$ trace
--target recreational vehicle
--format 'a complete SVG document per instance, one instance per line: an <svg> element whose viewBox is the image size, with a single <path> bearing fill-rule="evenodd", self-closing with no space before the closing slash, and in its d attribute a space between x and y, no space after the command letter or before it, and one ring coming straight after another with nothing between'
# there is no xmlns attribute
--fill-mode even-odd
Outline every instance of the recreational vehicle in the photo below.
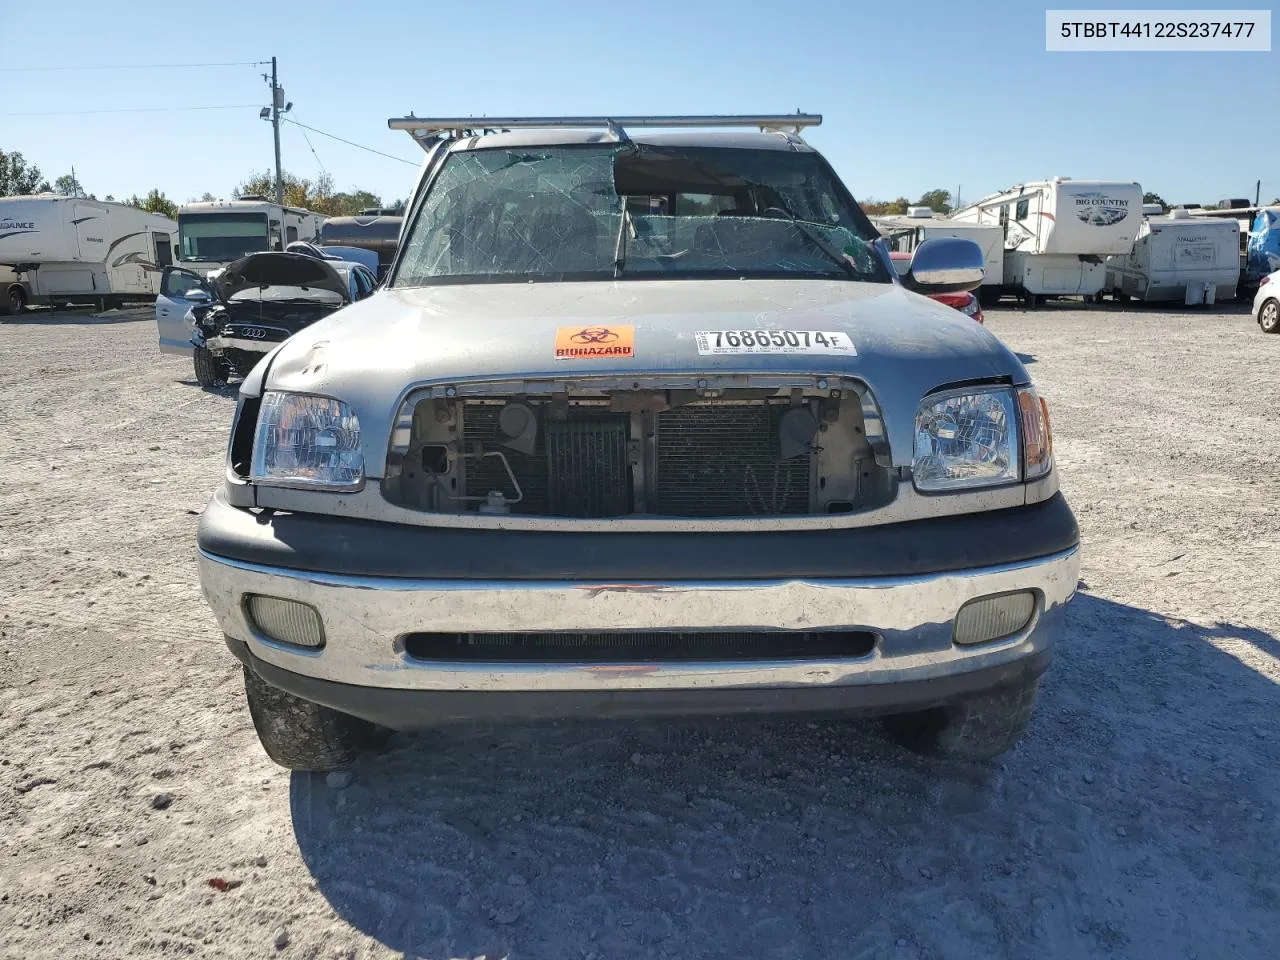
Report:
<svg viewBox="0 0 1280 960"><path fill-rule="evenodd" d="M982 287L976 292L982 304L990 304L999 298L1003 282L1003 232L998 225L983 225L938 218L929 207L911 207L905 216L896 215L871 217L872 223L888 241L893 252L912 253L924 240L935 237L956 237L973 240L982 249L985 265L985 273Z"/></svg>
<svg viewBox="0 0 1280 960"><path fill-rule="evenodd" d="M0 198L0 269L9 268L0 277L6 283L0 301L9 312L18 312L30 304L91 302L103 308L132 300L153 300L159 289L160 270L172 261L172 245L177 225L170 219L128 205L49 194Z"/></svg>
<svg viewBox="0 0 1280 960"><path fill-rule="evenodd" d="M1105 279L1104 258L1114 255L1125 255L1130 251L1142 220L1142 188L1137 182L1057 179L1027 183L985 198L953 214L953 221L1000 226L1004 237L1004 288L1034 306L1048 297L1075 296L1094 298L1102 291Z"/></svg>
<svg viewBox="0 0 1280 960"><path fill-rule="evenodd" d="M1190 204L1181 205L1194 218L1212 220L1232 220L1238 225L1239 255L1241 277L1245 285L1256 284L1259 277L1270 271L1264 271L1260 275L1250 269L1250 244L1251 228L1262 208L1250 205L1249 201L1241 199L1227 199L1209 207Z"/></svg>
<svg viewBox="0 0 1280 960"><path fill-rule="evenodd" d="M184 268L195 272L219 270L227 264L251 253L283 250L290 243L301 240L315 241L325 217L306 210L279 205L257 195L236 199L193 203L180 207L178 215L179 261Z"/></svg>
<svg viewBox="0 0 1280 960"><path fill-rule="evenodd" d="M1148 302L1180 301L1187 305L1208 304L1235 298L1240 274L1239 256L1239 226L1234 219L1193 218L1185 209L1175 209L1167 216L1147 216L1130 253L1108 257L1105 266L1105 291L1118 300L1133 298Z"/></svg>
<svg viewBox="0 0 1280 960"><path fill-rule="evenodd" d="M378 255L378 278L384 276L397 250L403 219L400 215L386 215L379 211L364 211L360 215L330 218L323 223L320 230L319 243L326 247L352 247L372 251Z"/></svg>

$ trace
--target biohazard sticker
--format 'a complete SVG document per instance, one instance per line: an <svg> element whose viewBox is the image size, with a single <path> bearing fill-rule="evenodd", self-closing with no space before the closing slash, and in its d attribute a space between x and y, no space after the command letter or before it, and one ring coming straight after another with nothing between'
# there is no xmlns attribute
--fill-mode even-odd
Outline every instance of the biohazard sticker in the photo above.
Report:
<svg viewBox="0 0 1280 960"><path fill-rule="evenodd" d="M630 358L634 356L634 325L589 325L558 328L555 343L555 359Z"/></svg>

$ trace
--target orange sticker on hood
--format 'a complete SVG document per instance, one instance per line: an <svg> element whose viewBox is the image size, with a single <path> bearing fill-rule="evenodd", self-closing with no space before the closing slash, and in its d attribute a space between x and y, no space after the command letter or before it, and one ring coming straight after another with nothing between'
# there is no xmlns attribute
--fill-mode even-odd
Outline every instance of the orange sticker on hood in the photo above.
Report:
<svg viewBox="0 0 1280 960"><path fill-rule="evenodd" d="M555 359L628 358L634 356L634 325L589 325L558 328L555 343Z"/></svg>

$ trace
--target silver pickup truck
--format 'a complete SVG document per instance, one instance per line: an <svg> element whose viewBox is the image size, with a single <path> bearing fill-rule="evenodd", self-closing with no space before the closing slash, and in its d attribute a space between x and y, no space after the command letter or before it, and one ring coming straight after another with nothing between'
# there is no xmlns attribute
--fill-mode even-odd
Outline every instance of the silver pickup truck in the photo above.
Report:
<svg viewBox="0 0 1280 960"><path fill-rule="evenodd" d="M982 281L982 254L970 240L938 239L921 244L903 278L849 191L799 133L818 116L392 120L427 151L384 288L299 332L258 363L241 385L224 478L198 525L202 589L244 673L250 711L267 754L293 770L344 767L388 731L477 719L841 710L883 715L893 737L920 751L981 760L1011 748L1022 733L1078 577L1078 531L1054 472L1048 412L1018 358L981 326L920 294L972 289Z"/></svg>

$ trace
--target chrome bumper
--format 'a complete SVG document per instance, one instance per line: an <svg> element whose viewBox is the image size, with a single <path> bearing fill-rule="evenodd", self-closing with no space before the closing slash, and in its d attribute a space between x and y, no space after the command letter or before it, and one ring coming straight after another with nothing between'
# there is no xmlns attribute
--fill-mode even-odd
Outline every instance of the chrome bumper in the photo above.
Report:
<svg viewBox="0 0 1280 960"><path fill-rule="evenodd" d="M996 667L1047 653L1055 641L1065 605L1076 590L1079 552L1077 548L1024 563L914 577L760 581L621 582L420 580L320 574L251 564L199 552L202 589L225 635L245 643L253 657L293 674L362 687L426 691L628 691L864 685L927 680ZM415 660L397 649L397 638L412 632L671 631L696 630L868 630L880 636L875 651L864 657L815 661L495 663ZM952 643L953 619L967 600L1013 590L1032 590L1038 595L1035 615L1023 631L1007 639L965 648ZM244 612L246 593L297 600L315 607L323 620L325 647L314 651L278 643L259 635Z"/></svg>

